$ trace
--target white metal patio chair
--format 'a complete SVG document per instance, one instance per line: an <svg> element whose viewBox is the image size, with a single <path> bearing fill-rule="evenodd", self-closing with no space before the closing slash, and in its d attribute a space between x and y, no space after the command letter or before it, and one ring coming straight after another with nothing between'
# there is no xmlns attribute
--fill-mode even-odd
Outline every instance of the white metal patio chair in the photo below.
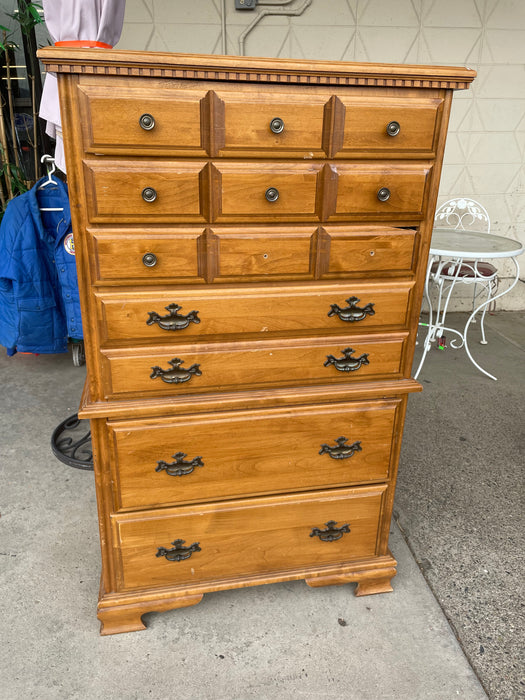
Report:
<svg viewBox="0 0 525 700"><path fill-rule="evenodd" d="M447 295L457 283L473 285L473 311L479 303L475 302L481 294L487 294L487 301L494 297L497 291L498 283L497 268L488 262L463 260L458 271L458 263L453 261L448 264L442 265L438 262L433 263L430 273L430 278L433 286L437 286L440 297L445 303L445 314L449 299ZM434 223L437 228L446 228L457 231L490 233L490 218L485 208L479 202L467 197L459 197L446 201L436 211ZM485 313L490 304L485 304L480 321L481 343L486 344L484 325Z"/></svg>

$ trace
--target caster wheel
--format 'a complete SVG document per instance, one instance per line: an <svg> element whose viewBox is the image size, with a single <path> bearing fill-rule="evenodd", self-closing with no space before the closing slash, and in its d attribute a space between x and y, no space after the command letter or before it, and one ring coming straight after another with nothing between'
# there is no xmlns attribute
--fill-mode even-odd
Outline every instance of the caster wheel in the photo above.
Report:
<svg viewBox="0 0 525 700"><path fill-rule="evenodd" d="M83 342L81 342L72 344L72 350L73 366L79 367L85 364L85 357L84 346Z"/></svg>

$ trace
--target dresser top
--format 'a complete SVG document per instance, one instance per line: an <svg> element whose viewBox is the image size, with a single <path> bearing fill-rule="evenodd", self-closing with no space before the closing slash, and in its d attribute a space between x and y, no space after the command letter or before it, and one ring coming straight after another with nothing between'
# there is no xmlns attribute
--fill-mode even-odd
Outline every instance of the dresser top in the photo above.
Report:
<svg viewBox="0 0 525 700"><path fill-rule="evenodd" d="M467 89L476 76L476 71L462 67L397 64L385 64L265 58L133 51L113 49L109 50L56 47L46 47L39 50L37 54L49 72L79 74L168 78L284 84L399 87Z"/></svg>

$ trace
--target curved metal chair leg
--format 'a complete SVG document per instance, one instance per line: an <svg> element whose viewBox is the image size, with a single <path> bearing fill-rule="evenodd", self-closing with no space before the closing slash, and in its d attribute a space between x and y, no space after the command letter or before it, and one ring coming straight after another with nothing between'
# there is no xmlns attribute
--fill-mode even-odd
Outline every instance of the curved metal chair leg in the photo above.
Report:
<svg viewBox="0 0 525 700"><path fill-rule="evenodd" d="M58 425L54 431L51 440L51 447L54 454L58 459L69 466L79 469L88 470L93 470L93 462L91 438L91 433L89 429L89 421L79 419L77 414L73 414Z"/></svg>

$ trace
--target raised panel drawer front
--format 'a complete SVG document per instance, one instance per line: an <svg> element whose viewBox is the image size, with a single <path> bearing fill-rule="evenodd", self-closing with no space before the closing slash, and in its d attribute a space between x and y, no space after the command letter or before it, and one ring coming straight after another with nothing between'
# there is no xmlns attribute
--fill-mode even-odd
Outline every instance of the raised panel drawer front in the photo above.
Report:
<svg viewBox="0 0 525 700"><path fill-rule="evenodd" d="M442 107L443 102L442 98L400 98L376 93L376 97L362 96L341 96L341 101L345 109L344 135L341 148L333 155L338 158L365 157L432 157L435 151L436 125L437 116Z"/></svg>
<svg viewBox="0 0 525 700"><path fill-rule="evenodd" d="M238 90L234 93L218 90L217 95L224 103L224 145L219 151L220 155L230 156L295 157L300 159L327 156L323 150L323 124L325 107L330 95L296 94L292 91L284 92L274 88L258 89L255 94L250 90Z"/></svg>
<svg viewBox="0 0 525 700"><path fill-rule="evenodd" d="M326 488L384 480L389 474L394 426L399 400L329 404L322 406L222 413L160 419L153 421L119 421L108 425L115 456L116 483L120 508L138 508L224 499L236 497ZM257 444L266 444L270 449L260 450Z"/></svg>
<svg viewBox="0 0 525 700"><path fill-rule="evenodd" d="M96 153L129 155L133 153L156 154L205 155L201 137L201 104L206 94L204 90L177 90L165 87L165 81L153 86L150 81L138 79L127 85L109 83L105 81L92 84L80 84L79 89L79 106L86 118L82 120L82 130L85 150Z"/></svg>
<svg viewBox="0 0 525 700"><path fill-rule="evenodd" d="M267 163L263 162L245 163L237 163L215 162L216 176L220 191L220 203L217 214L212 220L219 221L262 221L319 220L317 209L317 198L318 176L322 165L311 163Z"/></svg>
<svg viewBox="0 0 525 700"><path fill-rule="evenodd" d="M259 498L214 504L112 516L120 555L122 589L206 582L312 567L316 569L322 566L373 557L376 553L382 498L387 486L379 486L323 491L300 495Z"/></svg>
<svg viewBox="0 0 525 700"><path fill-rule="evenodd" d="M201 181L205 176L205 163L199 162L161 161L112 161L104 159L97 161L84 161L84 168L89 219L93 222L172 222L187 221L204 222L206 202L201 202Z"/></svg>
<svg viewBox="0 0 525 700"><path fill-rule="evenodd" d="M336 209L330 219L335 219L360 216L377 219L400 219L408 217L419 219L423 218L423 207L427 182L431 167L418 164L408 165L393 164L380 166L376 165L357 164L353 165L342 164L334 166L338 175L338 187Z"/></svg>
<svg viewBox="0 0 525 700"><path fill-rule="evenodd" d="M102 358L108 381L105 386L109 396L137 395L171 395L275 387L358 382L363 379L401 377L401 364L407 333L380 336L336 336L237 343L220 343L201 345L179 344L154 348L102 350Z"/></svg>
<svg viewBox="0 0 525 700"><path fill-rule="evenodd" d="M114 282L128 281L132 284L175 280L185 283L204 283L203 270L199 262L199 251L204 245L205 231L201 229L178 229L175 235L173 229L150 228L141 227L140 232L129 229L91 230L90 235L95 261L93 277L95 281Z"/></svg>
<svg viewBox="0 0 525 700"><path fill-rule="evenodd" d="M315 266L317 239L317 228L274 226L247 226L243 228L213 228L208 240L208 251L212 252L214 265L210 271L213 276L213 281L219 282L228 281L272 281L292 279L313 279L315 274Z"/></svg>
<svg viewBox="0 0 525 700"><path fill-rule="evenodd" d="M415 230L374 226L350 226L338 227L324 226L321 235L320 256L320 278L339 278L343 276L359 274L371 274L395 272L408 274L414 267Z"/></svg>
<svg viewBox="0 0 525 700"><path fill-rule="evenodd" d="M102 327L101 336L104 342L124 344L128 341L184 342L191 338L208 340L218 337L252 335L288 334L300 332L337 333L360 333L363 329L406 328L408 300L413 283L404 281L389 282L310 285L296 285L278 289L267 287L171 288L127 293L122 291L96 293Z"/></svg>

